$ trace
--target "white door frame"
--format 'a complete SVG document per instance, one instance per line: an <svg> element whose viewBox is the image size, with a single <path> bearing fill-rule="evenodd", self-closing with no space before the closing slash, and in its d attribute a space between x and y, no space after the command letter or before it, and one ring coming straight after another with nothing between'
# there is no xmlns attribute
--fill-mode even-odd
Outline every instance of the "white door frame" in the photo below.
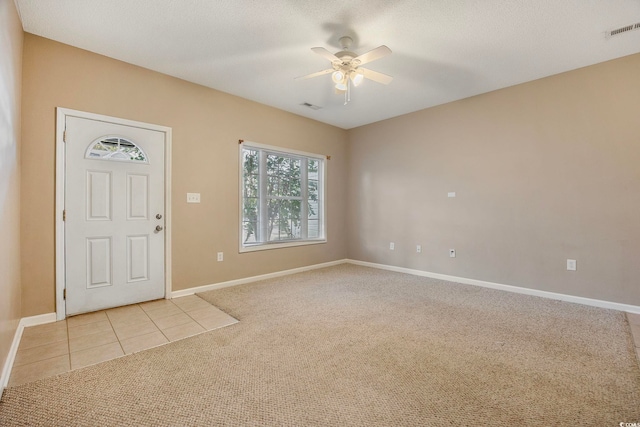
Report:
<svg viewBox="0 0 640 427"><path fill-rule="evenodd" d="M64 291L66 287L65 226L63 215L65 207L65 160L64 137L66 118L71 116L81 118L107 122L127 126L131 126L161 132L165 134L165 165L164 169L165 177L165 187L164 191L165 203L165 245L164 249L165 281L165 298L170 299L172 287L171 278L171 235L172 231L171 222L171 161L172 129L168 127L80 111L64 108L56 107L56 164L55 239L55 263L56 271L55 275L56 289L56 320L62 320L66 318L66 308L64 296Z"/></svg>

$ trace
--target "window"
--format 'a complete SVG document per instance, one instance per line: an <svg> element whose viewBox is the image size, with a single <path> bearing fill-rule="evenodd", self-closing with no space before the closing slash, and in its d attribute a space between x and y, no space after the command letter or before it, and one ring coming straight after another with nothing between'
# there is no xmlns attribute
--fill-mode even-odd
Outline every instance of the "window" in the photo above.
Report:
<svg viewBox="0 0 640 427"><path fill-rule="evenodd" d="M133 142L121 137L113 136L108 136L99 138L91 143L84 157L88 159L113 160L148 163L147 156L141 148Z"/></svg>
<svg viewBox="0 0 640 427"><path fill-rule="evenodd" d="M323 156L286 150L254 143L243 142L240 146L241 162L241 211L240 250L246 251L325 242L324 209L324 172L325 160Z"/></svg>

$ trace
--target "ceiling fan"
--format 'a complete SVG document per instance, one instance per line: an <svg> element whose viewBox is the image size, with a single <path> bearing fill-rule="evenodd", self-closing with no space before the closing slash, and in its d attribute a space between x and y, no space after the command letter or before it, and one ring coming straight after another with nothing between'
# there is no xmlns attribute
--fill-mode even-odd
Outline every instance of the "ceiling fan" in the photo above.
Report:
<svg viewBox="0 0 640 427"><path fill-rule="evenodd" d="M348 50L354 41L350 37L344 36L339 39L340 46L342 47L342 51L333 54L323 47L315 47L311 49L315 53L331 61L332 67L321 71L296 78L296 80L300 80L307 79L331 73L333 82L335 83L336 93L345 93L345 106L350 100L350 88L352 83L356 87L360 85L365 78L375 81L382 84L389 84L394 77L365 68L360 66L391 54L392 52L387 46L383 45L376 48L361 55L358 55Z"/></svg>

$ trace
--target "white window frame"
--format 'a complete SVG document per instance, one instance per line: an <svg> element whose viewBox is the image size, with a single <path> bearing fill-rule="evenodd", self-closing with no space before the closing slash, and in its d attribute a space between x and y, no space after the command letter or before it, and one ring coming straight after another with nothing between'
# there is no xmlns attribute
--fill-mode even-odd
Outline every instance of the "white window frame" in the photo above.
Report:
<svg viewBox="0 0 640 427"><path fill-rule="evenodd" d="M239 253L256 251L326 243L327 239L326 221L327 203L325 195L326 193L326 167L327 157L322 155L268 145L254 142L242 141L239 145ZM243 148L259 150L271 153L310 159L319 160L318 182L320 183L319 194L320 206L318 214L319 218L319 238L296 239L285 241L250 243L252 244L244 244L244 183ZM262 183L264 180L264 176L262 176L261 187L260 191L264 191L265 187ZM303 212L306 212L306 203L303 203ZM266 170L261 170L261 174L266 175ZM306 182L306 177L304 177L302 182ZM261 196L261 204L264 203ZM306 228L306 224L300 226Z"/></svg>

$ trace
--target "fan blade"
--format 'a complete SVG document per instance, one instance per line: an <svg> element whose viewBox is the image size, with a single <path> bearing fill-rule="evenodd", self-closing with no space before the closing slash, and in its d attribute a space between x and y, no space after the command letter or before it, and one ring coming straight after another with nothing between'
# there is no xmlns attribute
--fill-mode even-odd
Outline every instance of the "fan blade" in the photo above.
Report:
<svg viewBox="0 0 640 427"><path fill-rule="evenodd" d="M328 74L334 71L334 69L326 69L324 70L299 77L296 77L295 80L300 80L307 79L319 76Z"/></svg>
<svg viewBox="0 0 640 427"><path fill-rule="evenodd" d="M358 68L358 69L363 71L365 79L366 78L372 80L385 85L390 83L393 79L391 76L381 73L369 69L363 68Z"/></svg>
<svg viewBox="0 0 640 427"><path fill-rule="evenodd" d="M341 62L341 60L336 56L323 47L315 47L310 49L312 50L312 51L321 56L322 56L332 62Z"/></svg>
<svg viewBox="0 0 640 427"><path fill-rule="evenodd" d="M352 60L352 63L356 62L356 64L361 65L368 63L386 56L393 52L386 46L382 45L357 57Z"/></svg>

